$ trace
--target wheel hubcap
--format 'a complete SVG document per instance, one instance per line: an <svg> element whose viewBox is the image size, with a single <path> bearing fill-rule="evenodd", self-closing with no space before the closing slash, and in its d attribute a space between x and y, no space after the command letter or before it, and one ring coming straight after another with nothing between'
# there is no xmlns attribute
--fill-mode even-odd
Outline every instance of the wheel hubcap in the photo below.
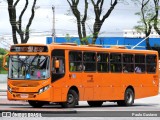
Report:
<svg viewBox="0 0 160 120"><path fill-rule="evenodd" d="M126 99L127 103L131 103L133 99L132 93L128 92L127 91L127 95Z"/></svg>
<svg viewBox="0 0 160 120"><path fill-rule="evenodd" d="M69 94L68 97L68 103L70 104L74 102L74 98L72 94Z"/></svg>

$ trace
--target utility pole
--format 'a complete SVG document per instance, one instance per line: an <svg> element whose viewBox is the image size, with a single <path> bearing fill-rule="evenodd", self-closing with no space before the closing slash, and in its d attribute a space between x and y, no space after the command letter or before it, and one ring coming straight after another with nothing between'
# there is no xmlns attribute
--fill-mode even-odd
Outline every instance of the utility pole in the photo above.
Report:
<svg viewBox="0 0 160 120"><path fill-rule="evenodd" d="M54 44L55 40L55 6L52 6L53 16L53 22L52 35L52 41Z"/></svg>

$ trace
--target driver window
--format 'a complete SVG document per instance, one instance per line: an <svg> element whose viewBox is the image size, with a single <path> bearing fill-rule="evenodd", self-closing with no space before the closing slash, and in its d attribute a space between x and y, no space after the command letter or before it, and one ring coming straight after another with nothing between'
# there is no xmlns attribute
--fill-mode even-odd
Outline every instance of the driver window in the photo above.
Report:
<svg viewBox="0 0 160 120"><path fill-rule="evenodd" d="M53 73L64 73L64 59L61 57L53 57L53 61L52 62L53 64L52 69ZM57 59L59 62L59 68L54 67L56 66L56 63Z"/></svg>

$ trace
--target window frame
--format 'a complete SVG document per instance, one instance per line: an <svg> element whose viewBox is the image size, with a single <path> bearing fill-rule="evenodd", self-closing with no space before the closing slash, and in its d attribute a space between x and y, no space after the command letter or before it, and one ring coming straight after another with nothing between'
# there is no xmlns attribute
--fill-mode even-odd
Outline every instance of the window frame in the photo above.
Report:
<svg viewBox="0 0 160 120"><path fill-rule="evenodd" d="M134 58L134 54L130 53L123 53L122 56L122 72L125 73L134 73L135 69L134 71L135 68L133 67L135 66L134 61L135 63ZM129 60L129 62L125 61L124 62L124 58L127 58L123 56L127 56L126 55L132 56L132 58L129 58L133 60ZM131 70L128 69L128 67L125 66L132 66L132 68L130 68Z"/></svg>
<svg viewBox="0 0 160 120"><path fill-rule="evenodd" d="M110 68L109 64L110 66L109 62L110 58L110 54L106 52L97 52L97 59L96 57L97 61L96 59L97 72L100 73L109 73L110 69L108 68ZM99 61L98 58L99 55L103 55L102 54L107 56L102 56L104 57L108 57L106 60L106 62L104 61ZM106 64L106 68L107 68L105 72L102 67L100 69L102 70L99 70L99 65L100 63L103 67L103 63L105 65ZM101 59L101 58L100 57L100 59ZM107 59L108 59L108 60L107 61Z"/></svg>
<svg viewBox="0 0 160 120"><path fill-rule="evenodd" d="M157 55L155 54L147 54L146 57L146 70L147 74L155 74L157 70ZM154 56L155 57L154 60L156 62L152 63L154 62L152 60L151 63L148 63L147 59L148 61L147 56ZM148 71L148 64L149 66L152 65L153 66L154 65L154 68L151 70L155 70L153 72L151 71L152 72Z"/></svg>
<svg viewBox="0 0 160 120"><path fill-rule="evenodd" d="M68 59L69 63L69 71L72 72L82 72L84 68L80 70L77 70L79 65L81 64L83 67L83 51L75 50L70 50L68 53L68 57L69 61ZM81 56L81 60L79 61L75 60L71 61L70 59L70 55L72 51L75 55L75 53L79 54L80 52ZM71 63L77 63L75 65L76 66L72 66ZM72 67L76 67L72 69L76 69L72 71L71 68ZM75 57L74 54L73 56ZM78 63L80 64L77 64ZM74 65L74 64L73 64L73 65Z"/></svg>
<svg viewBox="0 0 160 120"><path fill-rule="evenodd" d="M110 69L108 70L112 73L122 73L122 53L112 52L111 54L110 52L110 55L109 64L110 62L109 67ZM120 55L120 61L118 61L115 59L117 61L113 61L112 63L111 59L112 61L111 55L114 54L114 58L116 54L119 55ZM116 66L119 66L120 64L120 70L119 67ZM119 58L118 57L118 59L119 59ZM117 68L116 69L116 67L117 67ZM118 71L118 69L119 69L119 70Z"/></svg>
<svg viewBox="0 0 160 120"><path fill-rule="evenodd" d="M141 53L137 53L139 54L135 54L134 57L134 71L137 75L137 73L140 74L138 73L142 74L145 74L146 72L146 55ZM136 56L140 55L138 56L144 56L144 58L143 62L139 61L141 62L136 62L137 60ZM139 69L140 67L141 72L136 72L137 67ZM140 59L140 58L139 57L139 59Z"/></svg>
<svg viewBox="0 0 160 120"><path fill-rule="evenodd" d="M85 65L85 69L84 72L97 72L97 68L96 61L97 55L95 51L83 51L83 56L82 54L83 60L82 59L83 63L84 67ZM84 59L85 59L84 55L86 54L84 53L94 53L94 56L91 57L95 57L91 59L95 59L91 62L88 60L85 61ZM88 69L89 67L87 66L92 66L93 67L91 64L95 64L94 65L94 70L90 70ZM86 65L86 64L90 64L90 65Z"/></svg>

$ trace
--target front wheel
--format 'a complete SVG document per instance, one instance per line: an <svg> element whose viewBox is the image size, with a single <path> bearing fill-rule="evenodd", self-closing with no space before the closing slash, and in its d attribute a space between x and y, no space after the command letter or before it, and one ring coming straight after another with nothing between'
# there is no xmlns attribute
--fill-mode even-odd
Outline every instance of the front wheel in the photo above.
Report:
<svg viewBox="0 0 160 120"><path fill-rule="evenodd" d="M79 97L78 96L77 92L73 90L69 90L67 97L67 101L62 103L61 102L62 107L67 108L72 108L76 106L74 105L77 105Z"/></svg>
<svg viewBox="0 0 160 120"><path fill-rule="evenodd" d="M117 104L120 106L131 106L134 102L134 95L135 97L133 90L130 88L129 88L125 91L124 100L117 101Z"/></svg>
<svg viewBox="0 0 160 120"><path fill-rule="evenodd" d="M28 102L32 107L36 108L40 108L47 103L43 101L28 101Z"/></svg>

